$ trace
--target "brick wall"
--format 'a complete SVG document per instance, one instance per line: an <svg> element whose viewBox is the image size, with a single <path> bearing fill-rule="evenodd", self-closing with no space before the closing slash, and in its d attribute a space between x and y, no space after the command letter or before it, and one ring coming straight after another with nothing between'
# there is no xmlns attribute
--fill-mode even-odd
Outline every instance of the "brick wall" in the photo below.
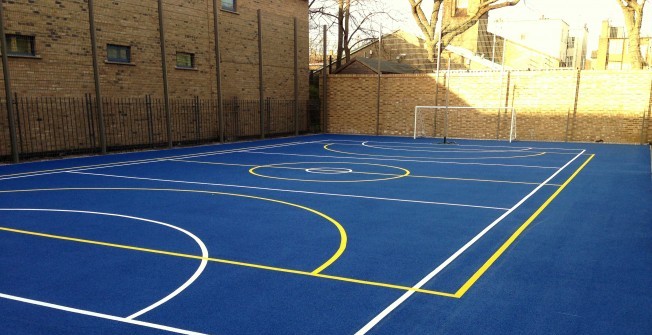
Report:
<svg viewBox="0 0 652 335"><path fill-rule="evenodd" d="M640 143L652 140L650 116L652 72L642 71L585 71L567 70L559 71L464 72L440 73L439 79L435 74L421 75L382 75L380 89L380 113L377 119L377 93L378 78L374 75L329 75L328 94L328 132L335 133L376 134L376 119L379 134L409 136L413 134L414 106L424 105L488 107L505 106L517 109L517 137L522 140L559 141L601 141L617 143ZM477 108L473 110L448 110L448 127L444 127L446 114L442 111L424 113L423 126L427 135L441 137L446 131L448 136L464 138L503 139L509 138L511 111L494 108Z"/></svg>
<svg viewBox="0 0 652 335"><path fill-rule="evenodd" d="M307 2L303 0L282 1L239 0L236 13L219 10L224 97L259 98L257 9L262 9L265 96L279 99L293 99L294 53L293 18L298 17L300 80L301 99L307 99L308 81L308 21ZM42 96L78 96L84 93L94 93L94 87L87 3L81 0L59 1L5 2L6 33L35 36L36 57L27 58L11 57L9 62L12 78L12 90L19 95ZM159 96L163 94L157 1L124 0L95 2L95 16L102 91L103 96L141 96L149 94ZM167 65L171 96L186 97L196 95L207 98L216 94L214 39L212 0L165 0L163 5L166 37ZM106 44L131 45L132 65L114 64L106 62ZM176 68L176 52L194 53L196 69L188 70Z"/></svg>
<svg viewBox="0 0 652 335"><path fill-rule="evenodd" d="M60 1L47 0L43 1L10 1L4 3L6 34L35 36L35 57L9 57L12 91L20 98L71 98L68 106L57 100L56 107L48 111L51 117L42 117L43 112L23 111L18 119L22 144L21 152L30 152L32 142L39 145L38 151L72 150L97 146L98 123L87 116L90 109L84 105L84 94L95 94L87 0ZM148 109L142 106L146 95L157 101L163 98L163 82L157 1L123 0L94 2L101 92L104 98L123 99L124 107L106 108L105 113L108 146L147 144L146 128L148 119L154 118L154 123L163 120L161 108L147 114ZM222 94L226 102L235 99L259 99L258 8L262 13L264 97L281 100L294 100L294 20L296 16L298 29L299 101L308 100L308 60L309 48L308 5L306 0L238 0L236 13L219 10L220 42L222 61ZM190 124L194 99L210 100L217 96L213 9L213 0L163 0L163 7L168 79L171 99L182 103L172 105L173 141L184 141L199 137L198 128ZM107 44L131 46L131 64L118 64L107 62ZM0 102L0 157L10 154L8 122L4 102ZM217 136L215 106L202 108L202 120L213 127L202 132ZM176 68L176 52L194 53L195 69ZM165 127L158 125L153 132L154 142L166 141ZM4 81L0 75L0 101L5 100ZM278 126L270 124L270 132ZM79 131L90 126L89 132ZM191 101L184 105L182 98ZM225 115L227 123L232 115Z"/></svg>

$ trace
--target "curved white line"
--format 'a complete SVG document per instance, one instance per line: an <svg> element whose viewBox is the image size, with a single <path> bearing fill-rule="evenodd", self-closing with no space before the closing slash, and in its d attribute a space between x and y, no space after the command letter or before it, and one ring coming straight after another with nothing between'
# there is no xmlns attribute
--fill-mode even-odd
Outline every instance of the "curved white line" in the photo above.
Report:
<svg viewBox="0 0 652 335"><path fill-rule="evenodd" d="M61 212L78 213L100 215L117 217L130 219L152 223L160 225L180 231L193 239L201 249L202 253L202 260L199 266L193 275L182 285L174 291L158 301L151 305L125 318L127 319L133 319L146 313L156 308L170 300L187 288L199 277L204 270L207 264L207 260L209 256L207 248L203 242L196 236L190 232L182 228L166 223L148 219L125 215L110 213L76 210L48 209L22 208L0 208L0 211L32 211L55 212Z"/></svg>
<svg viewBox="0 0 652 335"><path fill-rule="evenodd" d="M328 147L332 145L338 145L333 143L329 143L324 146L325 150L337 153L358 156L380 157L395 158L422 159L452 160L472 160L495 159L504 159L525 158L545 155L547 152L542 152L534 154L519 156L488 157L461 157L457 158L449 157L433 157L411 156L392 156L386 155L366 154L335 150Z"/></svg>
<svg viewBox="0 0 652 335"><path fill-rule="evenodd" d="M429 148L417 145L409 146L392 146L374 145L364 141L361 145L370 148L390 150L400 151L417 152L440 153L462 153L466 154L489 153L505 153L516 152L520 153L526 151L530 151L532 148L521 148L517 150L514 149L510 150L503 150L467 149L459 149L459 148L448 150L438 150L441 148L434 149L436 148L429 149Z"/></svg>
<svg viewBox="0 0 652 335"><path fill-rule="evenodd" d="M531 150L536 149L538 150L543 148L529 147L506 146L496 145L483 145L461 144L458 143L453 146L458 147L465 147L490 148L494 149L498 148L517 149L522 149ZM376 141L363 141L366 143L392 144L398 144L403 145L411 143L420 144L428 144L423 142L398 142ZM331 141L322 141L325 142L336 142L336 139ZM494 140L477 140L480 141L496 141ZM360 141L349 141L351 142L360 143ZM435 140L435 138L431 138L430 140ZM578 151L582 149L577 149ZM577 150L573 149L571 150Z"/></svg>

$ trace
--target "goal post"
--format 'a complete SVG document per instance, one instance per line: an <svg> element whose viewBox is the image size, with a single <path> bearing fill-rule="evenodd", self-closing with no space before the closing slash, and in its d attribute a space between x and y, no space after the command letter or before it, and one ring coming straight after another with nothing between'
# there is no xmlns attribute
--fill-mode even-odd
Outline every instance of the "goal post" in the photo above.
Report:
<svg viewBox="0 0 652 335"><path fill-rule="evenodd" d="M513 107L482 107L460 106L416 106L414 110L413 131L413 138L422 137L434 137L468 139L506 139L511 142L517 139L517 110Z"/></svg>

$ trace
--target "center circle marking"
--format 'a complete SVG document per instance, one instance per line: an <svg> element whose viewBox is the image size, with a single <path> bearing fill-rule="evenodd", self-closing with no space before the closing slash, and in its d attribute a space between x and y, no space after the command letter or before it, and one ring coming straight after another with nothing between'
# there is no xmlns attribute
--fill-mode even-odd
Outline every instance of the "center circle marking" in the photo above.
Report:
<svg viewBox="0 0 652 335"><path fill-rule="evenodd" d="M386 165L367 163L337 162L296 162L292 163L283 163L255 166L248 171L252 174L259 177L282 180L331 183L340 183L363 182L381 181L404 178L410 175L410 171L400 167ZM333 175L331 176L349 174L349 175L372 176L370 177L361 177L360 179L338 180L326 180L299 178L280 177L265 173L264 170L273 170L284 169L301 171L312 174ZM379 167L384 169L379 172L375 171L366 171L359 169L352 169L350 166L375 167L377 171ZM345 167L332 167L326 165L342 165Z"/></svg>

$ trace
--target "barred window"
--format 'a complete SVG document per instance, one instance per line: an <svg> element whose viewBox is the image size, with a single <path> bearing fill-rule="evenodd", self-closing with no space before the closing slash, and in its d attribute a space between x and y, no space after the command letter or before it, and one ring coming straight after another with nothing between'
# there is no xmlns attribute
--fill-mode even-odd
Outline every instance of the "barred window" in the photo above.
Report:
<svg viewBox="0 0 652 335"><path fill-rule="evenodd" d="M107 44L107 61L111 62L126 63L131 63L131 55L130 46L126 46L111 44Z"/></svg>
<svg viewBox="0 0 652 335"><path fill-rule="evenodd" d="M236 9L237 0L222 0L221 3L221 9L229 11L235 12L237 8Z"/></svg>
<svg viewBox="0 0 652 335"><path fill-rule="evenodd" d="M35 56L35 37L33 36L16 35L6 34L6 40L8 49L7 51L7 55L22 56Z"/></svg>
<svg viewBox="0 0 652 335"><path fill-rule="evenodd" d="M176 57L176 65L178 68L189 69L194 69L195 67L195 55L191 53L181 52L177 52Z"/></svg>

